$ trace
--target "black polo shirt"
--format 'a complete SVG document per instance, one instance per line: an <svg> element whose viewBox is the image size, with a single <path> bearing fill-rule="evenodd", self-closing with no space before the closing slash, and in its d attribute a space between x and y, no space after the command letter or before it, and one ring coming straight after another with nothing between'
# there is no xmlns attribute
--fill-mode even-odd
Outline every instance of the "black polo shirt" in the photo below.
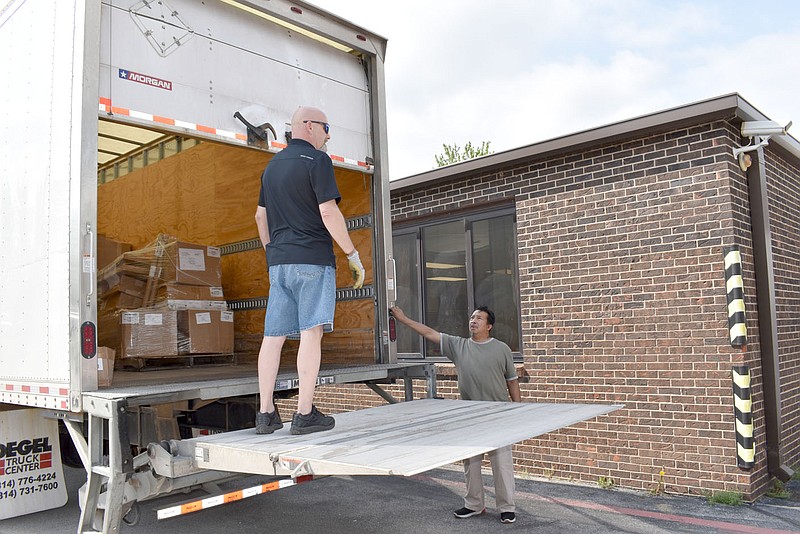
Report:
<svg viewBox="0 0 800 534"><path fill-rule="evenodd" d="M323 223L318 205L333 199L338 203L341 198L335 179L332 161L327 154L316 149L305 140L292 139L285 149L273 156L262 174L259 205L266 208L270 239L266 252L268 265L289 264L307 264L336 266L332 238Z"/></svg>

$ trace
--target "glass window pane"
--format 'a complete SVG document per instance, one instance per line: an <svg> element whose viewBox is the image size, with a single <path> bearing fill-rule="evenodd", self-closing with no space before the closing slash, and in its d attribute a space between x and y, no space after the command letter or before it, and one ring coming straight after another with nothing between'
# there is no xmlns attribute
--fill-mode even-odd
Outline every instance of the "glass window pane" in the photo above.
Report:
<svg viewBox="0 0 800 534"><path fill-rule="evenodd" d="M401 308L408 317L417 321L421 320L420 312L419 269L417 242L417 233L408 233L393 236L393 247L396 265L397 285L397 306ZM422 357L421 337L411 329L398 323L396 328L397 336L397 353L406 357L415 356Z"/></svg>
<svg viewBox="0 0 800 534"><path fill-rule="evenodd" d="M425 299L425 324L440 332L464 337L468 337L468 321L467 278L464 222L461 220L423 228L422 235L423 256L425 263L424 269ZM439 344L426 343L426 356L441 356Z"/></svg>
<svg viewBox="0 0 800 534"><path fill-rule="evenodd" d="M496 319L492 332L493 336L509 345L512 351L520 352L519 319L518 315L519 305L517 293L516 254L516 242L512 214L498 217L472 222L472 258L475 307L486 305L495 313Z"/></svg>

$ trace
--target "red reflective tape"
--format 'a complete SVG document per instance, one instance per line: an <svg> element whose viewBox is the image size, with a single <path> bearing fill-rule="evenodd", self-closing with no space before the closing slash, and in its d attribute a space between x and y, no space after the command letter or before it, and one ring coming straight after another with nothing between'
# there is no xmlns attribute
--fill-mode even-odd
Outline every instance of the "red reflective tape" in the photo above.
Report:
<svg viewBox="0 0 800 534"><path fill-rule="evenodd" d="M68 395L68 389L64 388L60 389L59 390L59 395L66 396Z"/></svg>
<svg viewBox="0 0 800 534"><path fill-rule="evenodd" d="M241 141L245 141L247 140L247 136L243 134L237 133L235 135L236 139L240 140Z"/></svg>
<svg viewBox="0 0 800 534"><path fill-rule="evenodd" d="M128 109L111 106L111 111L112 113L122 115L129 116L129 111Z"/></svg>
<svg viewBox="0 0 800 534"><path fill-rule="evenodd" d="M335 155L330 155L330 158L334 161L342 162L343 163L345 161L343 157Z"/></svg>
<svg viewBox="0 0 800 534"><path fill-rule="evenodd" d="M202 132L212 134L216 134L216 129L201 125L197 124L196 127L197 130Z"/></svg>
<svg viewBox="0 0 800 534"><path fill-rule="evenodd" d="M40 387L39 390L40 393L43 394L49 394L49 387Z"/></svg>
<svg viewBox="0 0 800 534"><path fill-rule="evenodd" d="M23 385L22 387L21 385L21 390L24 392L30 392L31 390L30 386Z"/></svg>
<svg viewBox="0 0 800 534"><path fill-rule="evenodd" d="M101 105L110 106L111 104L111 99L102 97L101 96L99 100Z"/></svg>
<svg viewBox="0 0 800 534"><path fill-rule="evenodd" d="M13 391L14 389L13 385L7 384L6 383L5 388L8 391Z"/></svg>

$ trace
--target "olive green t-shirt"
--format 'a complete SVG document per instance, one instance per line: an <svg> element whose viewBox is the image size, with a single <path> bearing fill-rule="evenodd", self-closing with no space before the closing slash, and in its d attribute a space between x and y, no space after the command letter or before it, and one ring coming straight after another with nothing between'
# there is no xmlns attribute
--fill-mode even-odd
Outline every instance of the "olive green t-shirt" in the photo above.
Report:
<svg viewBox="0 0 800 534"><path fill-rule="evenodd" d="M478 343L470 339L441 333L441 344L442 354L454 363L458 374L458 382L460 395L463 400L498 401L510 401L507 382L518 378L510 348L503 342L491 337L487 342Z"/></svg>

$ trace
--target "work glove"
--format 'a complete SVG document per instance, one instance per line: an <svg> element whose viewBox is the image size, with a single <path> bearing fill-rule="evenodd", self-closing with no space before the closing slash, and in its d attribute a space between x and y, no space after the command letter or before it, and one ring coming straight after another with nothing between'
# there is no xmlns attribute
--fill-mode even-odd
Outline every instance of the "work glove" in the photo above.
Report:
<svg viewBox="0 0 800 534"><path fill-rule="evenodd" d="M365 275L365 271L359 255L358 251L354 250L351 254L347 256L349 266L354 280L353 289L358 289L363 286Z"/></svg>

